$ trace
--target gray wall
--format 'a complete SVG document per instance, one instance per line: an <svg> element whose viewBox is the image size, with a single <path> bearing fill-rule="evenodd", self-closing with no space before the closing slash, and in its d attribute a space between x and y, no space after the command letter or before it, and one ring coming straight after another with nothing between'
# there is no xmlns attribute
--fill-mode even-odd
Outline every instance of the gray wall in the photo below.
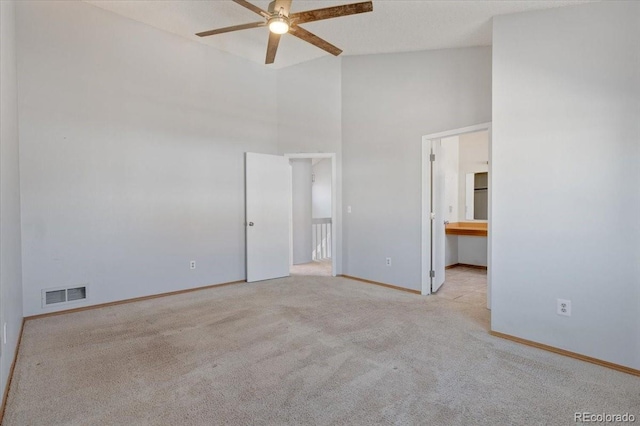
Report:
<svg viewBox="0 0 640 426"><path fill-rule="evenodd" d="M310 159L294 159L290 161L292 168L292 202L293 206L292 211L292 242L293 264L304 264L312 261L313 244L312 239L312 166Z"/></svg>
<svg viewBox="0 0 640 426"><path fill-rule="evenodd" d="M336 153L336 179L337 215L341 220L342 180L342 146L341 113L342 109L341 90L341 59L329 56L287 68L278 70L278 152L282 154L287 153ZM342 228L334 222L333 232L338 246L336 262L336 274L342 273L342 254L340 250L342 239Z"/></svg>
<svg viewBox="0 0 640 426"><path fill-rule="evenodd" d="M43 288L89 284L91 304L245 279L244 214L244 151L277 153L277 108L275 71L111 13L82 2L22 2L17 6L21 180L25 315L41 314L40 292ZM189 270L189 260L197 260L197 269Z"/></svg>
<svg viewBox="0 0 640 426"><path fill-rule="evenodd" d="M487 266L488 262L488 244L487 237L469 236L457 236L458 240L458 262L462 264L481 266Z"/></svg>
<svg viewBox="0 0 640 426"><path fill-rule="evenodd" d="M459 136L459 173L458 177L459 193L458 195L459 209L458 221L467 221L466 216L466 177L467 173L489 172L489 136L487 131L483 131Z"/></svg>
<svg viewBox="0 0 640 426"><path fill-rule="evenodd" d="M22 277L20 221L20 190L18 160L18 130L15 33L15 10L13 2L0 1L0 177L0 342L2 342L2 327L6 323L7 331L7 344L2 343L0 354L0 392L4 391L10 367L13 360L19 336L23 316L22 301Z"/></svg>
<svg viewBox="0 0 640 426"><path fill-rule="evenodd" d="M459 235L446 235L445 244L445 266L455 265L459 263Z"/></svg>
<svg viewBox="0 0 640 426"><path fill-rule="evenodd" d="M332 163L331 159L323 159L313 165L312 169L314 177L312 188L312 214L313 218L331 218L332 214L331 195L332 197Z"/></svg>
<svg viewBox="0 0 640 426"><path fill-rule="evenodd" d="M638 369L640 365L640 169L640 2L605 2L502 17L494 19L493 52L493 130L492 181L493 187L492 224L493 294L492 329L497 331ZM557 298L572 300L572 317L556 315Z"/></svg>
<svg viewBox="0 0 640 426"><path fill-rule="evenodd" d="M344 218L344 273L350 275L419 290L421 283L421 136L428 134L491 121L491 48L469 48L394 54L343 57L342 88L343 192ZM392 257L392 267L385 266L385 257ZM346 213L347 206L352 206L352 214Z"/></svg>

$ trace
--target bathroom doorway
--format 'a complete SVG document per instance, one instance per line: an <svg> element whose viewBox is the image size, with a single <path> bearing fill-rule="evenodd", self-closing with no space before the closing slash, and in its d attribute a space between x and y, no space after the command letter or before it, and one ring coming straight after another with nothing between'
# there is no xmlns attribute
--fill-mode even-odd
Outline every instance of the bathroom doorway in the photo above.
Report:
<svg viewBox="0 0 640 426"><path fill-rule="evenodd" d="M487 123L479 125L423 136L423 215L422 238L422 294L437 293L447 298L478 304L484 304L490 309L490 235L488 231L491 213L490 193L491 189L490 157L491 124Z"/></svg>

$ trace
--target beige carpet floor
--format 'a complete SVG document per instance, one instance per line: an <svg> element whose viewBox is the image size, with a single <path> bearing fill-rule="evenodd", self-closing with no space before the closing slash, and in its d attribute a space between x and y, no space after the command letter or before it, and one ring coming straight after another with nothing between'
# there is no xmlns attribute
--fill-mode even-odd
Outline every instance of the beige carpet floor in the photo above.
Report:
<svg viewBox="0 0 640 426"><path fill-rule="evenodd" d="M640 418L640 378L493 337L487 334L489 312L485 308L440 297L424 297L342 278L316 277L291 277L259 283L240 284L59 316L27 321L6 409L4 425L251 425L284 424L349 425L381 424L412 425L572 425L575 411L631 413Z"/></svg>

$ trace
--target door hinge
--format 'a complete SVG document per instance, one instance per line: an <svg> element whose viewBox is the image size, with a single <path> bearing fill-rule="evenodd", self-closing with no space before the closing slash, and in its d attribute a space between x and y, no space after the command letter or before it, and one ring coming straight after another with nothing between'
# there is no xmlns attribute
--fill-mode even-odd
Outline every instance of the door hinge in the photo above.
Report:
<svg viewBox="0 0 640 426"><path fill-rule="evenodd" d="M435 220L436 216L435 212L431 212L430 214L430 218L431 220Z"/></svg>
<svg viewBox="0 0 640 426"><path fill-rule="evenodd" d="M433 270L432 269L429 273L430 278L434 278L435 276L435 271Z"/></svg>
<svg viewBox="0 0 640 426"><path fill-rule="evenodd" d="M430 154L430 161L433 162L434 162L436 158L435 154Z"/></svg>

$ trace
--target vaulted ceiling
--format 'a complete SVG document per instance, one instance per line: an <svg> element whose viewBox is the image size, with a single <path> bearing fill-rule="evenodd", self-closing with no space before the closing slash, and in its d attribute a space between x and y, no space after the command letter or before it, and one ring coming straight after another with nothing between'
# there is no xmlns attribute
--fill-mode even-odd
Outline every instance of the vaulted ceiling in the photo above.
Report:
<svg viewBox="0 0 640 426"><path fill-rule="evenodd" d="M498 15L584 3L589 0L481 1L435 1L373 0L373 12L303 24L304 28L325 39L343 50L342 55L355 55L492 45L491 18ZM216 0L210 1L158 1L133 0L125 1L84 0L94 5L129 18L245 58L264 65L268 33L268 29L263 27L200 38L195 33L211 29L259 21L260 17L249 10L229 1ZM280 68L311 60L328 54L322 50L295 37L286 34L281 40L275 63L269 67ZM359 0L346 1L293 0L291 12L295 12L363 1ZM269 0L248 0L266 11Z"/></svg>

